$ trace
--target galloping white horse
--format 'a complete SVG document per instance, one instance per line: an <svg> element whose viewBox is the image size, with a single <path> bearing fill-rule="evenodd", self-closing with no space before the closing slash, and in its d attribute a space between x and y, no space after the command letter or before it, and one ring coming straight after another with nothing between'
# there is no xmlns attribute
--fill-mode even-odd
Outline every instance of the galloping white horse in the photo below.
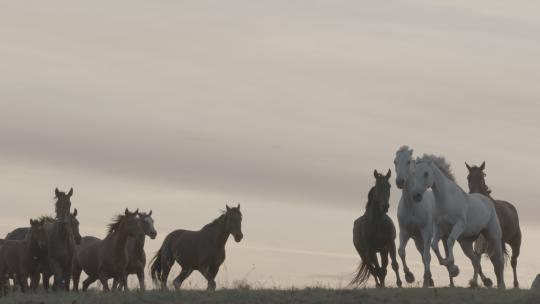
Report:
<svg viewBox="0 0 540 304"><path fill-rule="evenodd" d="M402 146L396 153L394 162L396 173L396 184L399 189L402 189L402 195L398 207L398 211L397 215L400 229L399 240L400 240L398 252L402 261L405 277L408 283L414 282L415 278L407 266L405 249L410 238L412 238L418 251L421 255L424 266L424 274L423 287L429 287L434 285L430 269L431 253L430 255L433 227L433 214L435 199L432 191L427 191L420 202L413 201L410 189L410 175L415 162L412 156L414 151L407 146ZM449 275L450 279L450 286L453 286L453 277ZM446 244L444 243L445 252L447 252Z"/></svg>
<svg viewBox="0 0 540 304"><path fill-rule="evenodd" d="M474 270L474 275L470 282L471 286L478 286L478 272L480 265L480 258L473 250L473 243L482 232L490 245L490 258L494 267L497 280L498 288L505 288L503 273L504 261L502 246L502 233L493 202L487 197L478 193L469 194L465 192L456 184L448 163L442 158L424 154L423 158L417 159L412 171L412 199L420 203L427 189L431 188L435 197L432 247L438 257L440 264L448 267L451 273L457 275L460 269L454 264L453 247L457 239L467 257L471 260ZM443 259L439 251L438 243L444 235L448 235L447 243L448 249L447 257Z"/></svg>

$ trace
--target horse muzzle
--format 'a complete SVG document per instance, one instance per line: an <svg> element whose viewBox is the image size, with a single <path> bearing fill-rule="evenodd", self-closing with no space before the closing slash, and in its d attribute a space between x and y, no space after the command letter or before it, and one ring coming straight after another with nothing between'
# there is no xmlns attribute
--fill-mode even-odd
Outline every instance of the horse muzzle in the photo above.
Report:
<svg viewBox="0 0 540 304"><path fill-rule="evenodd" d="M396 178L396 185L398 188L399 189L403 189L404 183L405 183L403 178Z"/></svg>
<svg viewBox="0 0 540 304"><path fill-rule="evenodd" d="M239 232L241 233L235 234L233 235L234 237L235 242L240 242L243 238L243 233Z"/></svg>
<svg viewBox="0 0 540 304"><path fill-rule="evenodd" d="M157 232L153 231L155 232L150 233L149 237L153 240L157 237Z"/></svg>

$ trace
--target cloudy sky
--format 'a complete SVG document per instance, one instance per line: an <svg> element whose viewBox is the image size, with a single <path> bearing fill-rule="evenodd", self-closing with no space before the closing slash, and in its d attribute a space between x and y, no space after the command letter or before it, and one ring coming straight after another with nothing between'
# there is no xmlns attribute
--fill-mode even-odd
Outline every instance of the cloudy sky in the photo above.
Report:
<svg viewBox="0 0 540 304"><path fill-rule="evenodd" d="M79 209L82 234L101 236L110 217L128 207L154 210L159 239L148 243L147 251L154 252L167 232L177 228L197 229L217 216L226 203L242 203L245 239L241 244L230 244L225 270L218 276L224 285L246 277L256 284L276 286L325 284L333 286L347 283L358 259L351 243L352 221L362 213L374 169L390 169L395 151L405 143L414 148L416 154L428 152L446 156L452 163L460 184L465 187L465 163L487 162L487 180L495 197L513 201L520 212L525 239L522 251L520 279L528 285L535 273L534 251L540 239L534 236L540 211L538 196L540 90L537 83L540 76L540 23L536 14L540 9L538 1L453 1L447 4L419 0L401 1L131 1L31 1L5 1L0 4L0 165L0 207L0 227L2 234L27 223L28 217L53 212L53 187L76 188L72 204ZM409 258L420 278L420 257L409 246ZM390 212L393 217L400 194L393 186ZM446 284L444 272L438 272L435 283ZM464 270L471 264L462 257L458 262ZM466 282L471 272L464 271L459 279Z"/></svg>

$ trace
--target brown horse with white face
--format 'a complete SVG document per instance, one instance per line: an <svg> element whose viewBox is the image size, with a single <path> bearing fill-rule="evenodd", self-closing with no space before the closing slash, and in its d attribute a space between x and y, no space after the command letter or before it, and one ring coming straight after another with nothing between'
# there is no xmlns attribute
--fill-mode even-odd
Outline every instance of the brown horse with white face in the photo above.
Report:
<svg viewBox="0 0 540 304"><path fill-rule="evenodd" d="M145 291L145 279L144 270L146 263L146 255L144 249L146 236L150 237L152 240L156 238L157 232L154 227L154 221L152 217L152 209L149 213L139 212L139 218L144 234L134 238L129 238L127 244L128 262L126 271L128 275L132 274L136 274L139 282L140 290ZM118 282L114 279L113 285L113 289L116 289ZM127 286L120 286L121 289L127 290Z"/></svg>
<svg viewBox="0 0 540 304"><path fill-rule="evenodd" d="M144 234L138 215L138 208L135 212L131 212L126 208L124 214L117 216L115 220L108 226L108 235L102 240L91 236L83 237L81 243L76 249L76 257L74 261L73 273L74 289L77 290L81 272L84 270L88 277L83 283L83 291L87 290L90 284L99 279L102 284L104 291L109 291L108 279L116 279L120 285L127 285L127 268L129 257L127 250L127 243L129 238L140 238Z"/></svg>
<svg viewBox="0 0 540 304"><path fill-rule="evenodd" d="M39 276L39 263L37 260L42 248L46 246L47 237L43 220L37 221L30 219L31 226L27 234L23 240L5 240L0 249L0 286L4 289L3 294L7 291L3 288L7 285L6 278L12 278L20 285L22 292L28 291L28 277Z"/></svg>
<svg viewBox="0 0 540 304"><path fill-rule="evenodd" d="M514 288L519 288L519 283L517 277L517 259L520 253L520 249L522 237L517 210L512 204L506 201L496 200L491 197L491 191L485 181L485 161L479 166L470 166L466 163L465 163L469 173L467 177L469 189L470 193L480 193L491 198L494 203L496 212L498 217L502 232L502 238L504 243L509 244L512 249L511 264L513 269L514 283ZM487 253L488 249L486 239L481 235L475 243L475 251L479 254ZM491 280L485 276L480 268L479 273L485 286L491 286L492 284Z"/></svg>
<svg viewBox="0 0 540 304"><path fill-rule="evenodd" d="M170 270L175 261L181 266L182 270L178 277L173 282L175 289L179 290L183 282L194 270L199 271L205 278L208 282L207 290L215 290L216 286L215 279L221 265L225 259L225 246L230 234L233 236L236 242L240 242L243 237L241 226L242 219L242 215L239 204L237 207L232 207L226 206L226 211L219 217L209 224L205 225L201 230L197 231L181 230L176 230L168 234L163 242L162 246L156 254L151 265L151 273L153 280L161 282L162 289L167 289L166 284Z"/></svg>

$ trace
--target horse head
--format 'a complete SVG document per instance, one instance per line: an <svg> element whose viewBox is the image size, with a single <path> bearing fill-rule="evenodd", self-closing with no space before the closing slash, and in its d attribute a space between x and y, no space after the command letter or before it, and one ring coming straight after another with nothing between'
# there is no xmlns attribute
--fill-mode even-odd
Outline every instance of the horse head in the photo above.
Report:
<svg viewBox="0 0 540 304"><path fill-rule="evenodd" d="M391 170L389 169L386 175L381 174L374 170L375 185L370 193L372 197L367 199L370 199L377 203L377 206L379 209L380 214L384 214L388 212L389 207L390 191L391 185L389 181L391 174Z"/></svg>
<svg viewBox="0 0 540 304"><path fill-rule="evenodd" d="M469 191L471 193L480 193L484 194L489 195L491 192L485 182L485 177L486 175L484 171L485 167L485 161L479 166L469 166L466 162L465 164L468 170L468 176L467 176Z"/></svg>
<svg viewBox="0 0 540 304"><path fill-rule="evenodd" d="M80 224L77 218L78 212L76 208L75 208L73 213L70 214L69 220L69 224L76 244L79 245L82 239L81 234L80 236L79 226Z"/></svg>
<svg viewBox="0 0 540 304"><path fill-rule="evenodd" d="M236 207L230 207L226 204L226 214L225 212L226 228L228 233L232 234L236 242L240 242L243 238L243 235L241 227L242 219L242 214L240 210L240 204Z"/></svg>
<svg viewBox="0 0 540 304"><path fill-rule="evenodd" d="M411 185L412 199L417 203L421 202L423 198L424 193L434 184L434 177L432 165L432 161L421 161L417 158L412 170L411 175Z"/></svg>
<svg viewBox="0 0 540 304"><path fill-rule="evenodd" d="M138 216L143 230L145 235L149 236L151 239L155 239L157 235L157 232L154 227L154 221L151 215L152 215L152 210L150 210L149 213L140 212Z"/></svg>
<svg viewBox="0 0 540 304"><path fill-rule="evenodd" d="M394 161L396 176L396 185L399 189L403 189L404 186L411 172L414 161L412 157L414 151L407 146L402 146L396 153Z"/></svg>
<svg viewBox="0 0 540 304"><path fill-rule="evenodd" d="M37 245L40 250L45 248L47 245L47 234L44 225L45 221L43 220L45 219L37 220L30 219L30 230L28 234L30 241Z"/></svg>
<svg viewBox="0 0 540 304"><path fill-rule="evenodd" d="M71 203L70 199L73 194L73 188L71 188L69 192L67 194L64 192L58 190L58 188L55 188L55 197L57 200L55 204L56 217L59 219L64 220L69 217L70 211Z"/></svg>

